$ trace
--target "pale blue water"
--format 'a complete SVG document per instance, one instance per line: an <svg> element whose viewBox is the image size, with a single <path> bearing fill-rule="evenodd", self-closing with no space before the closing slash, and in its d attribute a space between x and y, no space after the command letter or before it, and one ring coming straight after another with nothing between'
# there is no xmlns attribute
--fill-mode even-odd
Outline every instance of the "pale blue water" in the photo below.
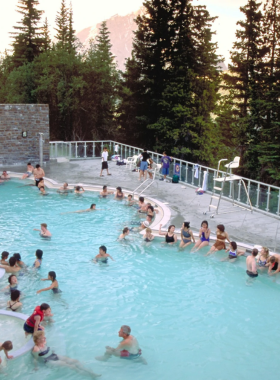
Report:
<svg viewBox="0 0 280 380"><path fill-rule="evenodd" d="M38 247L44 251L42 268L36 273L31 269L19 278L19 289L24 292L22 312L30 315L36 305L46 302L52 306L54 323L46 325L47 342L57 353L78 359L87 367L100 374L104 380L179 380L183 379L208 380L260 380L265 377L271 380L279 379L279 345L280 285L265 274L254 280L249 279L245 273L245 259L241 258L234 264L219 261L223 253L209 258L199 254L178 251L177 247L166 247L159 239L147 247L137 235L130 235L130 242L118 242L116 239L125 225L124 221L135 219L135 211L112 199L100 199L92 192L79 197L72 194L64 197L53 192L47 197L38 196L38 190L32 187L17 187L23 182L11 181L0 187L0 251L20 252L24 261L30 266L34 263L34 252ZM9 372L9 378L25 380L38 379L43 380L66 379L86 379L90 377L65 369L51 369L41 363L36 369L31 353L8 364L0 374ZM119 341L118 332L122 324L130 325L139 342L148 366L114 358L105 363L96 361L94 357L103 354L106 345L116 347ZM56 271L59 285L63 292L59 296L46 291L36 296L37 290L47 286L50 282L42 282L50 270ZM96 255L101 244L105 244L115 261L110 261L108 266L94 265L90 260ZM51 241L42 240L32 228L38 228L41 222L47 222L50 230L53 234ZM88 208L91 203L96 203L101 210L92 213L59 215L64 212ZM5 306L8 296L0 292L0 307ZM7 336L0 322L0 341ZM7 276L0 281L0 289L7 285Z"/></svg>

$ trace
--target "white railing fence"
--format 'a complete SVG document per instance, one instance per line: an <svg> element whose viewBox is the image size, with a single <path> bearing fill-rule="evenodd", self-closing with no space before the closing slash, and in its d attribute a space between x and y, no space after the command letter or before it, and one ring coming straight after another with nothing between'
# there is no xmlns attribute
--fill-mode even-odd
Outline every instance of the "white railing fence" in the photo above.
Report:
<svg viewBox="0 0 280 380"><path fill-rule="evenodd" d="M109 140L103 140L101 141L74 141L68 142L56 141L50 142L50 158L55 159L61 157L65 157L71 159L90 159L100 157L104 146L108 147L110 154L114 154L115 145L118 145L118 153L123 159L135 155L139 155L144 149ZM242 178L247 187L253 207L255 209L276 217L280 217L280 188L275 186L270 185L243 177ZM217 173L217 169L210 168L205 166L174 158L170 168L169 178L175 174L175 164L179 164L181 172L177 173L180 177L180 181L194 187L202 187L205 170L208 174L207 191L212 192L214 186L213 179ZM241 181L235 181L224 184L223 198L232 199L233 192L235 200L241 204L248 204L247 197L241 185ZM152 158L156 163L160 163L162 155L155 152L149 151ZM224 176L226 172L219 171L220 176ZM233 157L229 157L229 163Z"/></svg>

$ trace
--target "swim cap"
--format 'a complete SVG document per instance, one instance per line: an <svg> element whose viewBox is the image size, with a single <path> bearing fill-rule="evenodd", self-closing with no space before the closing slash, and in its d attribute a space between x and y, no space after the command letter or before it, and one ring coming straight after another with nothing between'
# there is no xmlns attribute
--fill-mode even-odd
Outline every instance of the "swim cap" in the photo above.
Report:
<svg viewBox="0 0 280 380"><path fill-rule="evenodd" d="M129 326L125 325L124 325L120 327L122 328L121 329L123 332L124 333L128 335L131 333L131 328Z"/></svg>
<svg viewBox="0 0 280 380"><path fill-rule="evenodd" d="M148 221L144 221L143 224L146 228L147 227L149 226L149 222Z"/></svg>

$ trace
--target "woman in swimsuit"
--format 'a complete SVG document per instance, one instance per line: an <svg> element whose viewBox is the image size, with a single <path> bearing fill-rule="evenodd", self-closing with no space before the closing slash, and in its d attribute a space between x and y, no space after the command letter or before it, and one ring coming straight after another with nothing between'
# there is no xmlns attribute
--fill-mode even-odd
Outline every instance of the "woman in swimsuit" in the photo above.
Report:
<svg viewBox="0 0 280 380"><path fill-rule="evenodd" d="M209 245L210 235L211 232L209 228L208 227L208 223L205 219L204 221L202 221L200 230L199 231L199 240L194 244L196 245L192 248L191 252L195 252L204 247Z"/></svg>
<svg viewBox="0 0 280 380"><path fill-rule="evenodd" d="M269 249L265 247L262 247L261 252L260 250L259 259L258 257L257 263L258 267L263 269L267 266L268 266L269 253Z"/></svg>
<svg viewBox="0 0 280 380"><path fill-rule="evenodd" d="M22 303L20 301L20 291L16 289L11 291L11 301L10 299L7 303L7 309L11 310L12 311L17 311L20 307L21 309Z"/></svg>
<svg viewBox="0 0 280 380"><path fill-rule="evenodd" d="M179 248L184 248L191 244L192 242L195 243L195 239L193 235L193 233L190 229L190 222L184 222L181 229L181 240Z"/></svg>
<svg viewBox="0 0 280 380"><path fill-rule="evenodd" d="M41 279L41 281L52 281L52 283L49 287L41 289L36 292L38 294L42 292L42 291L46 291L51 290L54 292L52 293L61 293L61 289L60 291L59 286L57 279L56 281L56 273L54 271L50 271L48 274L48 278L44 279Z"/></svg>
<svg viewBox="0 0 280 380"><path fill-rule="evenodd" d="M221 250L226 249L225 240L227 240L230 244L230 240L228 235L225 231L225 229L224 225L220 224L217 227L216 234L217 238L216 241L206 255L207 256Z"/></svg>
<svg viewBox="0 0 280 380"><path fill-rule="evenodd" d="M41 266L42 260L43 251L39 249L37 249L35 253L36 259L33 265L33 267L38 268Z"/></svg>
<svg viewBox="0 0 280 380"><path fill-rule="evenodd" d="M86 369L82 365L78 360L72 359L68 357L55 354L47 345L44 331L36 331L33 335L33 340L35 345L32 351L33 356L37 359L42 361L47 364L50 364L61 367L67 367L79 372L83 372L90 375L94 378L101 376L96 374L90 370Z"/></svg>
<svg viewBox="0 0 280 380"><path fill-rule="evenodd" d="M169 244L173 244L177 242L177 235L175 233L175 225L170 225L168 228L168 232L166 233L161 231L162 224L160 224L159 229L159 235L165 236L165 242Z"/></svg>
<svg viewBox="0 0 280 380"><path fill-rule="evenodd" d="M117 190L115 194L115 199L122 200L124 197L124 193L123 195L122 189L121 187L117 187L116 190Z"/></svg>

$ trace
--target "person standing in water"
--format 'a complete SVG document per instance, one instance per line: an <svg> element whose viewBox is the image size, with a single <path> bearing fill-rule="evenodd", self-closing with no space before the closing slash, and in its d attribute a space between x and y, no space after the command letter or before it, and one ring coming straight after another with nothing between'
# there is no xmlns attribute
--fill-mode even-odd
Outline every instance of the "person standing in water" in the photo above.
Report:
<svg viewBox="0 0 280 380"><path fill-rule="evenodd" d="M112 356L120 357L122 359L132 360L139 359L144 363L142 364L147 364L144 358L141 357L142 353L137 340L131 333L131 329L128 325L123 325L120 329L118 335L123 339L116 348L111 348L113 347L106 346L106 353L102 356L96 357L96 360L106 361Z"/></svg>
<svg viewBox="0 0 280 380"><path fill-rule="evenodd" d="M247 270L246 272L248 276L253 278L258 277L257 267L256 262L256 256L258 255L258 251L255 247L252 251L251 255L246 258L246 262Z"/></svg>
<svg viewBox="0 0 280 380"><path fill-rule="evenodd" d="M35 231L40 231L40 235L42 237L46 237L50 238L52 236L51 232L47 229L47 224L45 223L41 223L41 228L40 230L38 229L32 229Z"/></svg>
<svg viewBox="0 0 280 380"><path fill-rule="evenodd" d="M108 254L107 253L107 248L103 245L99 247L99 254L93 259L94 263L100 262L103 263L107 263L109 258L114 261L116 261Z"/></svg>
<svg viewBox="0 0 280 380"><path fill-rule="evenodd" d="M50 286L37 291L36 293L38 294L44 291L52 290L54 294L55 293L61 293L61 289L60 291L59 286L57 279L56 281L56 273L54 271L50 271L48 274L48 278L44 279L41 279L41 281L50 281L52 282Z"/></svg>

